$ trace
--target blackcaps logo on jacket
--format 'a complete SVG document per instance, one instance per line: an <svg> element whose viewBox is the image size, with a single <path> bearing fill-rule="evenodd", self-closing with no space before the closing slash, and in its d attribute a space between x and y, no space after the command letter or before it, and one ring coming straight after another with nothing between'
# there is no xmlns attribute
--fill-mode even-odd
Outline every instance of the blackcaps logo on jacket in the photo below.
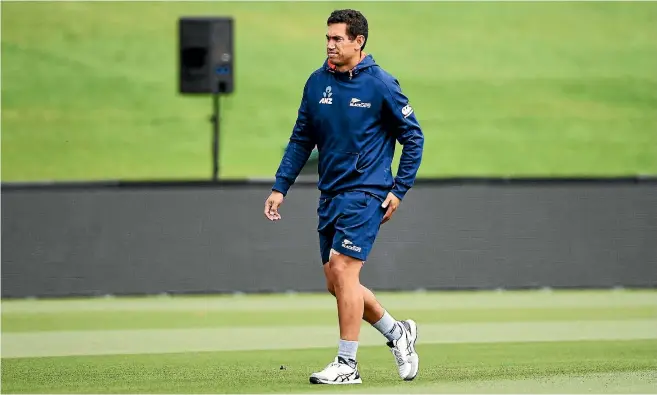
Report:
<svg viewBox="0 0 657 395"><path fill-rule="evenodd" d="M331 86L327 86L324 92L323 93L323 98L320 99L319 103L322 104L332 104L332 90Z"/></svg>
<svg viewBox="0 0 657 395"><path fill-rule="evenodd" d="M412 114L413 112L413 108L409 105L405 105L407 106L403 107L401 111L404 117L405 118Z"/></svg>
<svg viewBox="0 0 657 395"><path fill-rule="evenodd" d="M371 107L371 103L363 102L360 99L356 98L352 98L349 105L352 107L369 108Z"/></svg>

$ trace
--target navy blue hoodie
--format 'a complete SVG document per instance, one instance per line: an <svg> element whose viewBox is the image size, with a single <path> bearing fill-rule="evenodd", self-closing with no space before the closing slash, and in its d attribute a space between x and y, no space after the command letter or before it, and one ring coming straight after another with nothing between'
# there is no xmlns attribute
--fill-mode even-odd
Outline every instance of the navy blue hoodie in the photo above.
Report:
<svg viewBox="0 0 657 395"><path fill-rule="evenodd" d="M324 198L349 190L356 190L370 192L384 199L390 191L401 200L413 185L421 162L424 139L423 134L414 112L396 79L377 65L371 55L366 55L355 68L347 72L339 72L326 60L323 66L312 73L306 82L296 122L288 145L276 174L276 181L272 189L286 194L295 181L316 145L319 158L318 170L319 174L318 188ZM399 141L403 148L396 177L392 177L391 168L395 147L395 141Z"/></svg>

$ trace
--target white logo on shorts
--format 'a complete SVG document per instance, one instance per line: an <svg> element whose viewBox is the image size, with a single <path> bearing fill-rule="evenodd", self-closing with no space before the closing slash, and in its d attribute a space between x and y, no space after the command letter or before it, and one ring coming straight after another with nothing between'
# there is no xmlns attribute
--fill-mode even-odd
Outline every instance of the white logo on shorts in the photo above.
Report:
<svg viewBox="0 0 657 395"><path fill-rule="evenodd" d="M346 239L342 242L342 247L356 252L361 252L361 247L355 246L350 240Z"/></svg>

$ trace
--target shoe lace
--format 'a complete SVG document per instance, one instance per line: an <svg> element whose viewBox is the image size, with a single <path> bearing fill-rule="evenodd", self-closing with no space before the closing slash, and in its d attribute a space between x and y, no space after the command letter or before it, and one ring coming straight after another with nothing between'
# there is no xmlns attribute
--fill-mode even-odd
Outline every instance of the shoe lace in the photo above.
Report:
<svg viewBox="0 0 657 395"><path fill-rule="evenodd" d="M334 361L334 362L329 363L326 368L331 368L335 367L336 368L340 366L340 363L338 361Z"/></svg>
<svg viewBox="0 0 657 395"><path fill-rule="evenodd" d="M339 366L345 365L341 362L336 358L336 359L328 364L325 369L336 368L336 369L341 367Z"/></svg>

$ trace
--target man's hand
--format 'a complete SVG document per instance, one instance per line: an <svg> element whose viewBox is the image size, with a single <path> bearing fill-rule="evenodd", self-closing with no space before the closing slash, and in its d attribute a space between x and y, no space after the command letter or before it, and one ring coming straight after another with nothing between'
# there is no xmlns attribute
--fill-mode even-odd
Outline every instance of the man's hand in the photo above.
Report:
<svg viewBox="0 0 657 395"><path fill-rule="evenodd" d="M393 214L397 209L400 203L400 199L395 196L392 192L389 192L386 199L382 204L382 208L388 208L382 220L381 224L383 224L390 220Z"/></svg>
<svg viewBox="0 0 657 395"><path fill-rule="evenodd" d="M282 204L284 199L284 195L277 191L272 191L272 192L265 202L264 213L267 218L272 221L280 220L281 216L278 211L279 208Z"/></svg>

